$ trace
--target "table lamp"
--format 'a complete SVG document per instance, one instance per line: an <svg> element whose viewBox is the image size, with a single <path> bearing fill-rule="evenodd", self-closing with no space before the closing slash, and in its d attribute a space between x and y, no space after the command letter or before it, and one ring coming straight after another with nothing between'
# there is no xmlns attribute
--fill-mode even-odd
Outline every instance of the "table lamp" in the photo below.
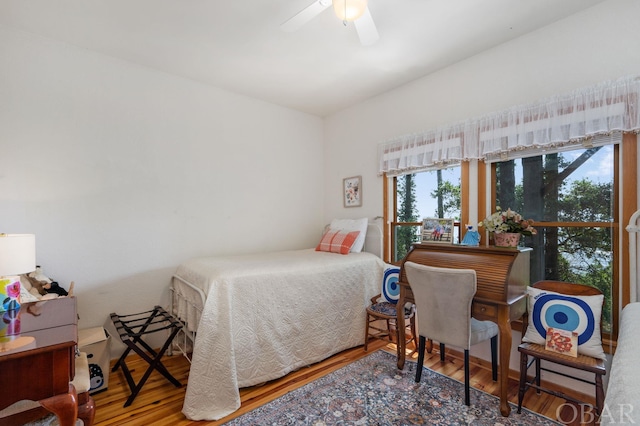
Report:
<svg viewBox="0 0 640 426"><path fill-rule="evenodd" d="M0 312L2 312L18 309L20 305L20 274L28 273L34 271L36 267L35 254L35 235L31 234L0 234Z"/></svg>

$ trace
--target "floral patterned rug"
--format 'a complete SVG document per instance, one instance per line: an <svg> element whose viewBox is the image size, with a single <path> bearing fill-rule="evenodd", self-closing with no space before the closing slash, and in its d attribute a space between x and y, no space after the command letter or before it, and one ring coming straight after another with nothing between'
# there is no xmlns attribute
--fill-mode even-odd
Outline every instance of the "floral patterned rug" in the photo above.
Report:
<svg viewBox="0 0 640 426"><path fill-rule="evenodd" d="M414 381L416 363L407 363L403 371L397 369L395 356L380 350L366 357L310 383L229 422L225 425L368 425L555 425L560 424L523 408L522 414L517 414L513 404L511 415L506 418L500 415L498 398L475 389L471 388L471 407L464 406L464 385L454 380L425 368L420 383Z"/></svg>

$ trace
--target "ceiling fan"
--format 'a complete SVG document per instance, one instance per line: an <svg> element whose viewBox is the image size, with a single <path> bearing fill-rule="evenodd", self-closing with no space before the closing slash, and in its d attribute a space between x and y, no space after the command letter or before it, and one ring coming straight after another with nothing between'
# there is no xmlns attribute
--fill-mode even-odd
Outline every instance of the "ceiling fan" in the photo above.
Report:
<svg viewBox="0 0 640 426"><path fill-rule="evenodd" d="M353 22L359 37L361 44L366 46L374 43L379 39L379 35L367 5L367 0L315 0L314 2L285 22L280 27L285 31L292 32L297 30L326 9L332 4L336 14L346 26L348 22Z"/></svg>

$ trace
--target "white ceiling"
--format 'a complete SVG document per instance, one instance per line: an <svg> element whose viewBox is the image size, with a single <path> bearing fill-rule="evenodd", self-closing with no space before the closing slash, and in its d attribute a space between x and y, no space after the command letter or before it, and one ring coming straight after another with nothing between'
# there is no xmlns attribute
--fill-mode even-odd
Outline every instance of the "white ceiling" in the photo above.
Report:
<svg viewBox="0 0 640 426"><path fill-rule="evenodd" d="M65 42L138 64L316 115L324 116L401 85L592 6L605 0L369 0L369 8L380 35L379 41L370 47L361 46L352 23L345 27L329 7L295 33L284 32L278 26L315 0L0 0L0 24Z"/></svg>

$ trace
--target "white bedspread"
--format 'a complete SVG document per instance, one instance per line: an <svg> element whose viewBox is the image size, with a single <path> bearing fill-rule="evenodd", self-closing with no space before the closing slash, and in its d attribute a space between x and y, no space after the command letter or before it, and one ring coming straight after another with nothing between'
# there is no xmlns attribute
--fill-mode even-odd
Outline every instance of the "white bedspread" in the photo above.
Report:
<svg viewBox="0 0 640 426"><path fill-rule="evenodd" d="M606 396L604 402L605 406L600 419L602 425L609 424L640 424L640 365L637 360L640 349L640 303L632 303L625 306L621 313L620 329L618 339L618 345L612 363Z"/></svg>
<svg viewBox="0 0 640 426"><path fill-rule="evenodd" d="M330 355L364 343L365 309L371 298L380 292L384 262L370 253L353 253L346 255L304 250L243 256L195 259L183 264L175 274L199 287L208 295L198 329L183 410L184 415L193 420L217 420L240 408L239 388L253 385L281 377L294 370L326 358Z"/></svg>

